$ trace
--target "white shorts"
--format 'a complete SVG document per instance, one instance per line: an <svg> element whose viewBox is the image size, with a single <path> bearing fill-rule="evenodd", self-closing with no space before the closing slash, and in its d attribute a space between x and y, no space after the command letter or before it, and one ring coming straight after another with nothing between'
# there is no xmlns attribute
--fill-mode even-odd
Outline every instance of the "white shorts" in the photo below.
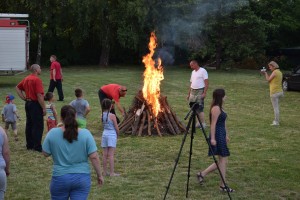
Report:
<svg viewBox="0 0 300 200"><path fill-rule="evenodd" d="M115 136L102 136L101 146L102 148L111 147L116 148L117 141L117 137Z"/></svg>

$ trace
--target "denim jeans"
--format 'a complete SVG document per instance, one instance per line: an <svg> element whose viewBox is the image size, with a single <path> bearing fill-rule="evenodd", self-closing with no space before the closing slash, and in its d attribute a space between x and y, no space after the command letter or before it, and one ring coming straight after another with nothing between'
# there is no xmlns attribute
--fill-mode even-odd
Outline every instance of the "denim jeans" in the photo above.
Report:
<svg viewBox="0 0 300 200"><path fill-rule="evenodd" d="M76 173L78 174L67 174L60 176L52 176L52 178L50 186L51 199L54 200L68 200L70 197L70 200L84 200L88 199L88 195L90 190L91 184L91 178L90 174L82 174Z"/></svg>
<svg viewBox="0 0 300 200"><path fill-rule="evenodd" d="M0 200L4 200L4 196L6 189L7 183L7 179L6 174L4 168L1 168L0 171Z"/></svg>

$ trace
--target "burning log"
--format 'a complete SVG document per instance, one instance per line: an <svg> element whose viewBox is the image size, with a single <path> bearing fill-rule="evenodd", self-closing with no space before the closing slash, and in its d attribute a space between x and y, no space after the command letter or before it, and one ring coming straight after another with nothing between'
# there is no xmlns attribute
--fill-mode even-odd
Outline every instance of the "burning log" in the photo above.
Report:
<svg viewBox="0 0 300 200"><path fill-rule="evenodd" d="M159 101L161 108L161 112L156 116L152 113L152 109L151 105L148 105L146 101L143 97L142 91L139 91L137 95L136 95L134 99L131 107L126 114L125 118L119 125L120 132L122 133L139 136L152 135L159 135L159 136L180 134L185 132L185 127L178 119L175 114L171 109L165 96L160 96Z"/></svg>
<svg viewBox="0 0 300 200"><path fill-rule="evenodd" d="M156 37L154 32L152 32L148 46L150 51L151 52L143 57L143 62L146 68L143 74L144 78L144 83L142 91L138 92L133 101L132 106L128 111L125 116L123 121L119 125L120 132L122 133L141 136L144 135L157 135L161 136L171 134L173 135L182 133L186 130L184 125L180 122L176 116L172 111L167 101L167 97L160 96L160 82L164 79L163 72L163 68L161 65L161 59L158 57L157 62L153 60L154 50L157 46Z"/></svg>

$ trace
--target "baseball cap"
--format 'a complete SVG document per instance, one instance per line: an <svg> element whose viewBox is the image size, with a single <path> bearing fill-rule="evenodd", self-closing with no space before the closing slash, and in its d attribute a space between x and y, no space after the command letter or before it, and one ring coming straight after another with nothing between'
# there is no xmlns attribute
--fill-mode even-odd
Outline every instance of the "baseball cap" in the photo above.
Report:
<svg viewBox="0 0 300 200"><path fill-rule="evenodd" d="M12 95L7 95L6 98L6 103L8 103L10 101L14 100L15 97Z"/></svg>

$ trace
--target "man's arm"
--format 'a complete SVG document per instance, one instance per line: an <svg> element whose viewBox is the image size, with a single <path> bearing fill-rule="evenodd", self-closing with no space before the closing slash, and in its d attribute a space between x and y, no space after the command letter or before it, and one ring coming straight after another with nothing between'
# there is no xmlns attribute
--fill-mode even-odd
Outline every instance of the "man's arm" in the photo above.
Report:
<svg viewBox="0 0 300 200"><path fill-rule="evenodd" d="M120 103L121 102L115 102L119 111L120 111L122 115L123 117L125 113L123 108Z"/></svg>
<svg viewBox="0 0 300 200"><path fill-rule="evenodd" d="M61 81L63 81L63 77L62 68L60 68L61 77Z"/></svg>
<svg viewBox="0 0 300 200"><path fill-rule="evenodd" d="M37 95L38 101L43 110L43 116L47 115L46 114L46 109L44 101L44 97L41 93L37 93Z"/></svg>
<svg viewBox="0 0 300 200"><path fill-rule="evenodd" d="M21 99L25 101L26 99L25 95L24 95L22 90L20 90L16 85L16 90L18 95Z"/></svg>
<svg viewBox="0 0 300 200"><path fill-rule="evenodd" d="M208 79L205 79L204 81L205 85L203 93L201 96L203 98L207 97L206 96L207 91L208 89L209 83Z"/></svg>
<svg viewBox="0 0 300 200"><path fill-rule="evenodd" d="M188 91L187 100L189 100L191 89L191 84Z"/></svg>
<svg viewBox="0 0 300 200"><path fill-rule="evenodd" d="M56 69L54 68L52 71L53 79L56 83L56 77L55 79L56 75Z"/></svg>

